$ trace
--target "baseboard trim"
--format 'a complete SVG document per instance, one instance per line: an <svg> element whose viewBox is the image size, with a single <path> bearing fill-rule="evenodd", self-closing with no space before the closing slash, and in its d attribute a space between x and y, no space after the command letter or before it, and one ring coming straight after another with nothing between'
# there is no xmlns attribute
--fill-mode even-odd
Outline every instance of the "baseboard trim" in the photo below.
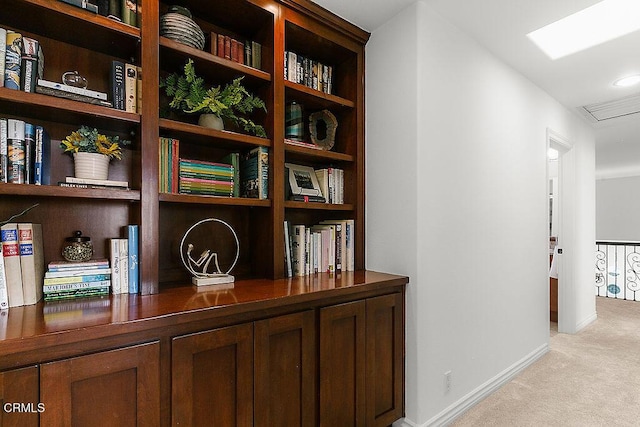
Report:
<svg viewBox="0 0 640 427"><path fill-rule="evenodd" d="M595 310L591 315L581 322L576 325L576 333L578 332L596 320L597 320L597 313Z"/></svg>
<svg viewBox="0 0 640 427"><path fill-rule="evenodd" d="M546 342L514 364L463 397L423 424L419 425L406 418L394 423L394 427L437 427L446 426L451 423L469 409L487 397L523 370L543 356L549 351L549 346Z"/></svg>

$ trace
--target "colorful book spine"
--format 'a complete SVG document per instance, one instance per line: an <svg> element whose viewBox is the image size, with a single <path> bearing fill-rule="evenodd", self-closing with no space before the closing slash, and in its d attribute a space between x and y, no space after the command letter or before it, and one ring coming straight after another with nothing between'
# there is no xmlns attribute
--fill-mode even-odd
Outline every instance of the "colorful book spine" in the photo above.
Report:
<svg viewBox="0 0 640 427"><path fill-rule="evenodd" d="M32 305L42 299L42 288L44 273L44 263L43 246L42 229L41 224L23 223L17 223L22 278L23 284L23 297L25 305Z"/></svg>
<svg viewBox="0 0 640 427"><path fill-rule="evenodd" d="M25 140L25 124L23 120L8 119L8 178L7 182L17 184L21 184L25 183L25 159L26 155Z"/></svg>
<svg viewBox="0 0 640 427"><path fill-rule="evenodd" d="M22 34L14 31L7 30L6 41L5 67L4 82L4 86L9 89L18 90L20 89L20 74L22 50Z"/></svg>
<svg viewBox="0 0 640 427"><path fill-rule="evenodd" d="M110 77L111 75L111 101L114 109L125 110L125 65L123 62L116 60L112 61Z"/></svg>
<svg viewBox="0 0 640 427"><path fill-rule="evenodd" d="M102 288L106 286L111 286L111 280L107 277L106 279L100 280L94 280L81 282L67 283L63 283L43 284L43 292L47 293L63 291L69 291L83 289L89 289Z"/></svg>
<svg viewBox="0 0 640 427"><path fill-rule="evenodd" d="M35 139L36 137L35 126L30 123L25 123L24 126L25 150L25 156L24 160L25 164L25 175L24 182L28 184L35 184L35 147L36 143Z"/></svg>
<svg viewBox="0 0 640 427"><path fill-rule="evenodd" d="M4 87L5 83L5 68L6 48L6 44L7 30L4 28L0 28L0 87Z"/></svg>
<svg viewBox="0 0 640 427"><path fill-rule="evenodd" d="M92 275L68 276L64 276L52 278L44 278L43 284L50 285L69 284L94 282L98 281L111 280L111 274L94 274Z"/></svg>
<svg viewBox="0 0 640 427"><path fill-rule="evenodd" d="M63 278L89 276L97 276L110 275L113 269L109 268L91 269L83 269L63 271L59 271L55 272L49 271L46 272L44 278Z"/></svg>
<svg viewBox="0 0 640 427"><path fill-rule="evenodd" d="M139 291L139 267L138 263L139 247L139 226L136 224L129 224L126 228L126 234L128 242L128 267L129 271L128 282L129 294L137 294Z"/></svg>
<svg viewBox="0 0 640 427"><path fill-rule="evenodd" d="M49 301L71 299L86 297L104 296L109 294L110 286L103 286L105 287L70 290L53 291L53 292L44 293L44 300Z"/></svg>
<svg viewBox="0 0 640 427"><path fill-rule="evenodd" d="M20 89L25 92L34 93L39 72L39 58L43 58L42 49L38 41L29 37L22 37L22 44L21 66L20 77Z"/></svg>
<svg viewBox="0 0 640 427"><path fill-rule="evenodd" d="M4 183L8 183L8 123L6 118L0 118L0 182Z"/></svg>
<svg viewBox="0 0 640 427"><path fill-rule="evenodd" d="M20 264L20 254L18 236L18 230L17 223L7 223L0 227L5 272L7 283L8 297L9 307L15 307L24 305L21 265Z"/></svg>
<svg viewBox="0 0 640 427"><path fill-rule="evenodd" d="M125 107L125 111L132 113L137 113L137 67L134 65L129 63L125 63ZM127 1L122 2L126 3Z"/></svg>
<svg viewBox="0 0 640 427"><path fill-rule="evenodd" d="M36 126L36 137L34 171L34 185L51 185L51 154L50 139L46 130L41 126Z"/></svg>
<svg viewBox="0 0 640 427"><path fill-rule="evenodd" d="M61 271L77 269L96 268L109 268L109 261L106 259L96 259L94 260L86 261L82 262L68 261L53 261L48 264L49 271Z"/></svg>

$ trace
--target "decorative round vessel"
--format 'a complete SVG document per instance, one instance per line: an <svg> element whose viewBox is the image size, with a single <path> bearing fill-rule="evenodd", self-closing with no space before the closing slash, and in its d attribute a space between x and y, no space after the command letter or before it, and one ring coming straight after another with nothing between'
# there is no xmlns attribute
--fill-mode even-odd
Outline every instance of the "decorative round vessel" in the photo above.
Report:
<svg viewBox="0 0 640 427"><path fill-rule="evenodd" d="M89 261L93 255L93 248L91 240L89 236L82 236L82 231L75 231L74 235L65 239L65 244L62 251L62 255L65 260L72 262L80 262Z"/></svg>
<svg viewBox="0 0 640 427"><path fill-rule="evenodd" d="M198 124L201 126L213 129L220 130L224 130L224 125L223 121L220 117L215 114L201 114L199 117Z"/></svg>
<svg viewBox="0 0 640 427"><path fill-rule="evenodd" d="M85 178L103 180L108 179L108 170L110 158L104 154L80 152L74 154L75 178Z"/></svg>

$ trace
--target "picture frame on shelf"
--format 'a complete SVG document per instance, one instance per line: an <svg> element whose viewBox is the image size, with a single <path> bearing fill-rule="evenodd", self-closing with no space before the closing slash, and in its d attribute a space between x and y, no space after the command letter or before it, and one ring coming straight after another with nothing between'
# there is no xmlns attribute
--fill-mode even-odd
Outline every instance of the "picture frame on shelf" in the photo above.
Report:
<svg viewBox="0 0 640 427"><path fill-rule="evenodd" d="M314 170L312 167L305 166L288 163L285 163L285 166L288 170L288 179L291 191L291 195L296 196L309 196L313 197L322 196L322 194L318 180Z"/></svg>

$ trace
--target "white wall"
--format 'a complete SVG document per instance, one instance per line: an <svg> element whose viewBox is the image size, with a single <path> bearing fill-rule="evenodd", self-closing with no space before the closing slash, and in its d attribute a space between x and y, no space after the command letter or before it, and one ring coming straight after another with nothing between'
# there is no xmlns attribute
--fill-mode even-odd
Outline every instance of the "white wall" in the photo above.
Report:
<svg viewBox="0 0 640 427"><path fill-rule="evenodd" d="M640 198L639 194L640 184L640 176L634 176L621 178L603 179L596 181L596 236L598 240L640 241Z"/></svg>
<svg viewBox="0 0 640 427"><path fill-rule="evenodd" d="M407 302L406 401L406 425L436 425L444 423L547 349L549 333L548 315L548 223L546 161L546 133L548 127L574 143L575 181L594 180L593 134L585 123L432 11L428 5L419 1L373 32L367 47L366 134L367 198L366 202L367 268L409 275ZM575 227L583 236L571 238L578 245L589 239L591 251L595 237L594 184L588 184L574 195L573 208L578 216ZM595 311L592 288L583 288L579 306L572 315L591 319ZM574 256L577 268L593 273L593 253L586 261L584 248L576 248ZM452 389L444 393L444 371L452 371Z"/></svg>

